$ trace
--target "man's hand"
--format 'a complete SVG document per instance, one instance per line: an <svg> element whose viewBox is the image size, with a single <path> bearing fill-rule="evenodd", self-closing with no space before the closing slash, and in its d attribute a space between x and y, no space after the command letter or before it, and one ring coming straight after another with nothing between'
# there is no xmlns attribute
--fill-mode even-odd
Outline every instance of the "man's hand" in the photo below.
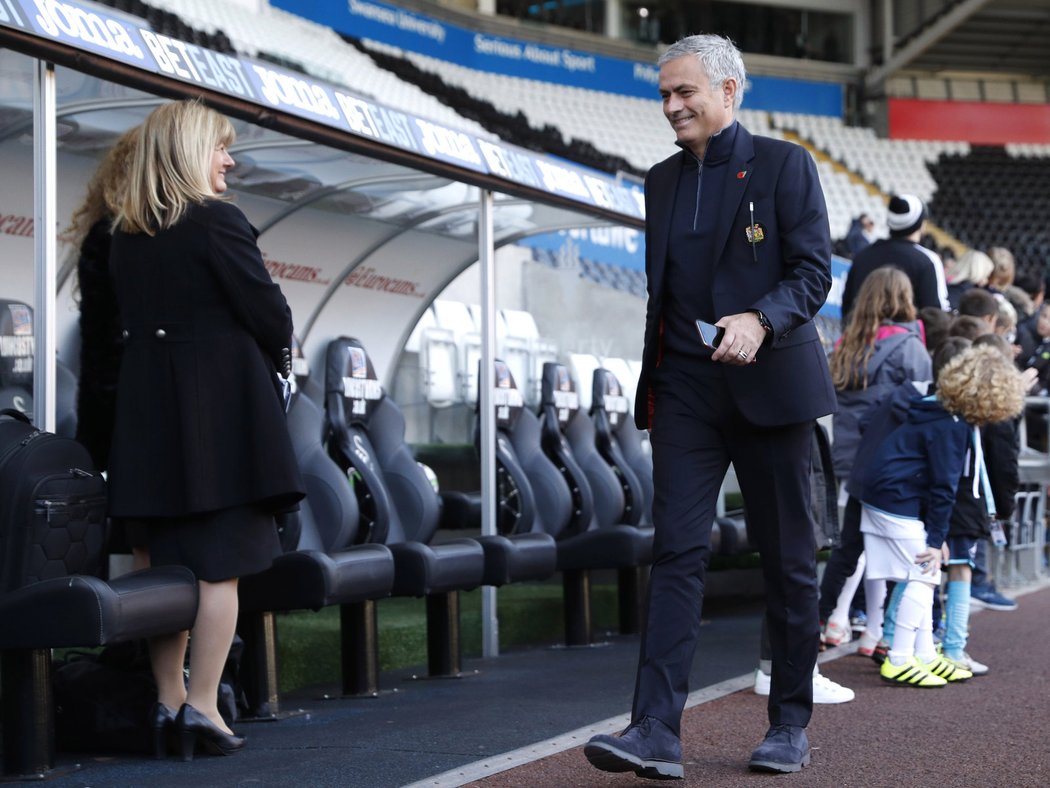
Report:
<svg viewBox="0 0 1050 788"><path fill-rule="evenodd" d="M754 311L725 316L714 324L725 329L723 339L711 357L713 361L742 366L755 362L758 351L767 336Z"/></svg>

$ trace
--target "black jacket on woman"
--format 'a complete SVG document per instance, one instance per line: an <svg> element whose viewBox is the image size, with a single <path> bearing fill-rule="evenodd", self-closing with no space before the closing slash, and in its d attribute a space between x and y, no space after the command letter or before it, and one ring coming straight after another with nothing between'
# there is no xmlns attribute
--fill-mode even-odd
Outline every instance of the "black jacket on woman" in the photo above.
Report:
<svg viewBox="0 0 1050 788"><path fill-rule="evenodd" d="M77 391L77 424L76 439L86 447L99 470L107 470L116 396L116 390L122 347L119 313L109 271L110 229L112 218L108 216L93 224L81 242L77 271L81 299L79 324L81 336L80 373Z"/></svg>
<svg viewBox="0 0 1050 788"><path fill-rule="evenodd" d="M283 349L291 346L292 322L287 301L266 270L256 243L256 233L242 212L231 203L213 200L191 207L177 225L152 235L115 232L109 261L125 336L110 460L110 515L117 517L174 517L253 503L275 510L286 508L303 497L303 489L273 376Z"/></svg>

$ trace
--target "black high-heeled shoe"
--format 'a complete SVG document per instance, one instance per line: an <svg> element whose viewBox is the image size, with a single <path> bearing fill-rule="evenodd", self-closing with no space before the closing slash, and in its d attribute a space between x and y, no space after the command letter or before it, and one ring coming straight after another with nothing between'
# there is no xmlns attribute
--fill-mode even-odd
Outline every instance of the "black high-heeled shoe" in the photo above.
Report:
<svg viewBox="0 0 1050 788"><path fill-rule="evenodd" d="M179 711L174 724L179 740L181 759L185 761L192 761L196 744L200 743L207 752L214 755L232 755L244 747L246 738L231 734L227 734L192 706L184 704Z"/></svg>
<svg viewBox="0 0 1050 788"><path fill-rule="evenodd" d="M173 742L174 726L176 718L176 711L163 703L155 702L150 710L148 720L152 736L154 758L159 760L165 758Z"/></svg>

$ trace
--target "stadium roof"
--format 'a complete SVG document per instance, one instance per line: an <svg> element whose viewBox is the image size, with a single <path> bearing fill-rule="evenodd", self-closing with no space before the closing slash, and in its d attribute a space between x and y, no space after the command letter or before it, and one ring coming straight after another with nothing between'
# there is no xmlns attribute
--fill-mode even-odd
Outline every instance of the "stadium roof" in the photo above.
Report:
<svg viewBox="0 0 1050 788"><path fill-rule="evenodd" d="M1050 3L1045 0L963 0L954 4L949 4L942 13L898 43L890 61L873 70L868 79L869 85L880 82L900 70L936 72L981 72L1044 77L1050 74Z"/></svg>

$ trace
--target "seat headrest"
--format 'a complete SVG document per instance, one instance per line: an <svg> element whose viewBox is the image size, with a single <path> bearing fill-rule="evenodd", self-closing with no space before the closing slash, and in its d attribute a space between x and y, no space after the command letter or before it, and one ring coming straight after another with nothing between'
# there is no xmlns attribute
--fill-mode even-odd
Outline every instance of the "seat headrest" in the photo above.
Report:
<svg viewBox="0 0 1050 788"><path fill-rule="evenodd" d="M33 331L33 312L30 306L22 302L0 299L0 388L19 387L32 391L34 353L35 349Z"/></svg>
<svg viewBox="0 0 1050 788"><path fill-rule="evenodd" d="M496 425L498 430L512 431L524 407L524 397L517 387L512 373L508 365L502 360L494 359L495 373L495 386L492 399L496 414ZM481 397L478 401L480 407ZM479 382L481 378L479 370Z"/></svg>
<svg viewBox="0 0 1050 788"><path fill-rule="evenodd" d="M619 424L621 419L629 410L628 400L623 394L622 386L614 373L607 369L600 367L594 370L592 381L592 412L603 411L608 415L610 425L615 427Z"/></svg>
<svg viewBox="0 0 1050 788"><path fill-rule="evenodd" d="M544 362L541 386L541 407L554 407L560 427L568 424L580 407L580 401L570 374L568 368L561 364L553 362Z"/></svg>
<svg viewBox="0 0 1050 788"><path fill-rule="evenodd" d="M335 393L345 398L348 402L346 413L350 423L358 423L366 426L378 402L383 398L384 394L369 356L359 340L348 337L340 337L331 341L327 347L325 386L326 395Z"/></svg>

